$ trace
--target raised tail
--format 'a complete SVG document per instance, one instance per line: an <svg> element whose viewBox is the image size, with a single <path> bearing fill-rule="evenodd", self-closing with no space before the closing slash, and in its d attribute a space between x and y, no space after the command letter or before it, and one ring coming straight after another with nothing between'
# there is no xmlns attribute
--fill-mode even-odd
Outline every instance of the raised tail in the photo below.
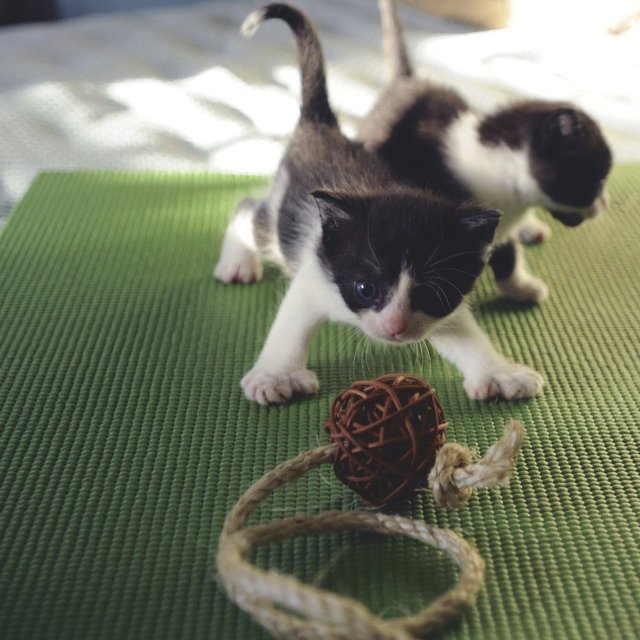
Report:
<svg viewBox="0 0 640 640"><path fill-rule="evenodd" d="M398 14L396 0L379 0L379 8L381 16L382 28L382 38L384 54L387 61L390 66L393 79L400 77L411 77L413 74L413 69L411 64L406 46L404 32Z"/></svg>
<svg viewBox="0 0 640 640"><path fill-rule="evenodd" d="M304 14L289 5L278 3L273 3L265 6L251 13L244 22L241 28L242 36L251 37L255 32L260 24L266 20L275 18L280 19L287 23L295 35L300 67L302 91L301 119L337 126L337 120L329 104L324 65L323 52L314 26Z"/></svg>

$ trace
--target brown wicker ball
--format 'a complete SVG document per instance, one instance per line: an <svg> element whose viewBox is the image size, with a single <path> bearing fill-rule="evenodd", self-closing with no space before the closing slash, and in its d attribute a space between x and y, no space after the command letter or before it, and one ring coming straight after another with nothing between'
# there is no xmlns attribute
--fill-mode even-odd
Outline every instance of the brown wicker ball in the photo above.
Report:
<svg viewBox="0 0 640 640"><path fill-rule="evenodd" d="M334 470L339 479L359 495L364 502L372 506L380 506L407 496L418 486L426 484L427 475L434 463L437 452L445 442L447 423L434 391L427 382L414 376L403 374L394 374L379 377L373 380L356 382L335 399L326 428L329 432L331 442L337 445Z"/></svg>

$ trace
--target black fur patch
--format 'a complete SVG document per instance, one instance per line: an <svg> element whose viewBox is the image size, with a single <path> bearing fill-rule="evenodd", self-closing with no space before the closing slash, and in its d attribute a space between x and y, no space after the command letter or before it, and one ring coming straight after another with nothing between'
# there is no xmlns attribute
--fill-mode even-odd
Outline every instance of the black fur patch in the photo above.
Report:
<svg viewBox="0 0 640 640"><path fill-rule="evenodd" d="M605 180L610 170L612 159L610 150L598 126L587 114L568 103L557 103L542 101L528 101L502 109L484 120L480 128L481 142L496 145L503 143L514 149L528 144L531 171L542 191L554 201L571 207L582 208L590 206L602 191Z"/></svg>
<svg viewBox="0 0 640 640"><path fill-rule="evenodd" d="M551 215L559 221L566 226L570 227L574 227L579 225L586 220L581 214L577 213L570 213L553 210L550 210Z"/></svg>
<svg viewBox="0 0 640 640"><path fill-rule="evenodd" d="M509 241L498 245L493 248L489 263L494 273L495 279L499 281L509 278L512 274L516 265L516 249L513 241Z"/></svg>
<svg viewBox="0 0 640 640"><path fill-rule="evenodd" d="M386 140L376 148L377 152L389 166L396 177L412 185L432 189L447 197L467 199L472 195L453 175L446 164L442 147L443 133L460 114L468 110L468 105L457 92L423 82L417 81L420 88L409 107L395 119ZM380 106L382 112L386 108L381 101ZM394 92L393 84L388 92Z"/></svg>
<svg viewBox="0 0 640 640"><path fill-rule="evenodd" d="M495 146L505 144L512 149L520 149L531 140L533 131L539 118L546 109L546 103L535 102L531 101L518 103L501 109L492 114L485 116L480 125L479 130L480 140L483 144Z"/></svg>

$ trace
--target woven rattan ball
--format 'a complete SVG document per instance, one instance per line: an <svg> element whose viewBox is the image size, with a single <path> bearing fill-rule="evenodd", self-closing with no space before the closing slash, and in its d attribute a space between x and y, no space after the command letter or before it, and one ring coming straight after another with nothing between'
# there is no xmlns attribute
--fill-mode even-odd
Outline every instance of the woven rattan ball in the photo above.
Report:
<svg viewBox="0 0 640 640"><path fill-rule="evenodd" d="M445 443L447 423L434 391L426 381L410 375L394 374L355 383L335 399L326 428L329 432L331 442L338 445L333 469L340 480L361 496L364 502L372 506L380 506L407 496L418 486L424 485L439 448Z"/></svg>

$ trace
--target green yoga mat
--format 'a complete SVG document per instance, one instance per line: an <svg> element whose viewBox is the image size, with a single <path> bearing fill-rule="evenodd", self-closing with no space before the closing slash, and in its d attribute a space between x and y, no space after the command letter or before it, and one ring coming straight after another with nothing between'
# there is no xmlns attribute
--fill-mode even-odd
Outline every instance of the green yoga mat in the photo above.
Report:
<svg viewBox="0 0 640 640"><path fill-rule="evenodd" d="M465 398L458 373L433 353L371 347L345 326L325 326L313 345L310 361L322 384L320 395L280 407L263 408L244 400L238 382L259 351L286 282L271 270L258 285L223 286L211 277L227 221L238 198L263 188L262 179L230 176L107 173L45 174L37 179L0 236L0 637L11 639L163 638L260 639L269 636L226 598L216 581L215 550L224 517L238 496L264 472L301 451L326 442L323 424L332 398L355 379L404 370L420 374L433 382L450 424L449 439L485 451L512 417L523 421L528 437L509 487L479 493L459 512L437 508L425 493L400 506L400 513L457 530L476 546L487 562L487 582L475 606L442 633L445 638L635 638L640 632L640 398L639 388L640 166L617 167L611 180L612 207L602 218L569 231L553 223L554 237L544 246L526 249L533 270L551 285L551 298L538 308L521 308L499 298L488 273L473 294L480 322L505 353L543 372L548 384L540 398L519 402L474 402ZM410 613L454 584L457 572L445 556L412 543L348 533L302 538L260 549L256 563L291 573L308 582L359 598L385 617ZM324 467L272 496L253 521L359 505L356 498Z"/></svg>

